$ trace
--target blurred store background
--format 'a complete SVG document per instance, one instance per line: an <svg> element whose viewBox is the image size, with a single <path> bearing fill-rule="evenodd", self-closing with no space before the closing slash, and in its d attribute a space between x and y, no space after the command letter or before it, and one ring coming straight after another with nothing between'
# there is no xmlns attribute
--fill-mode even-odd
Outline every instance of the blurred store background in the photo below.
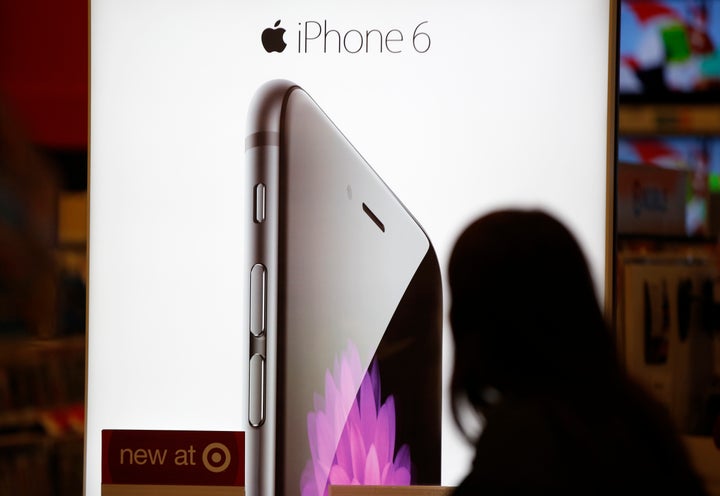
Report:
<svg viewBox="0 0 720 496"><path fill-rule="evenodd" d="M674 416L714 494L720 486L720 456L713 439L720 441L720 290L718 283L720 215L720 0L621 1L620 3L618 164L617 169L615 314L619 351L629 371L658 396ZM0 0L0 494L77 496L82 493L85 356L85 310L87 223L88 62L88 1Z"/></svg>
<svg viewBox="0 0 720 496"><path fill-rule="evenodd" d="M87 0L25 0L21 2L0 0L0 495L82 495L85 352L86 220L88 105L88 4Z"/></svg>
<svg viewBox="0 0 720 496"><path fill-rule="evenodd" d="M615 299L618 346L628 370L668 408L712 494L720 494L720 456L720 326L718 268L720 221L720 0L667 0L663 1L622 1L620 14L618 163L616 171L616 270Z"/></svg>

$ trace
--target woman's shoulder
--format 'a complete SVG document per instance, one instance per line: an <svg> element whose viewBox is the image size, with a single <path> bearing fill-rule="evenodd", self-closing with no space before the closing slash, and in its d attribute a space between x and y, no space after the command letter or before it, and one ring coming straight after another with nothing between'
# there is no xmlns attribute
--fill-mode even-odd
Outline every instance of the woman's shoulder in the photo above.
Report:
<svg viewBox="0 0 720 496"><path fill-rule="evenodd" d="M567 401L554 400L549 397L505 400L488 412L485 428L476 444L476 455L471 472L458 489L458 495L474 493L476 489L483 488L486 494L518 494L529 491L538 494L607 494L633 488L645 494L654 486L666 493L669 488L676 488L679 494L704 494L701 483L690 466L681 446L673 444L672 437L635 424L631 417L614 414L611 408L587 411Z"/></svg>

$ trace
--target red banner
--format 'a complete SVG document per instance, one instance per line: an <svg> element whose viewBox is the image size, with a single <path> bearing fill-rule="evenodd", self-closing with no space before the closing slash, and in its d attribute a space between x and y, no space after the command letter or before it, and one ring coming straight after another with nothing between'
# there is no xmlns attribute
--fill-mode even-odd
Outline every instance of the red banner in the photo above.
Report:
<svg viewBox="0 0 720 496"><path fill-rule="evenodd" d="M244 486L244 433L223 431L164 431L142 430L102 430L102 484L109 484L223 486Z"/></svg>

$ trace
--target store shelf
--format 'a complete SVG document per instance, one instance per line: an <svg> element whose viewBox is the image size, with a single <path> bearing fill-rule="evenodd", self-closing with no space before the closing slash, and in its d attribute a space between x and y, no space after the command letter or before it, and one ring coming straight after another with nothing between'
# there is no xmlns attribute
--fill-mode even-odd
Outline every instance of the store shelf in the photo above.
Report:
<svg viewBox="0 0 720 496"><path fill-rule="evenodd" d="M47 432L52 431L53 414L61 413L71 405L80 405L84 402L85 340L84 336L74 336L45 340L0 338L0 437L4 433L26 430L39 427Z"/></svg>
<svg viewBox="0 0 720 496"><path fill-rule="evenodd" d="M66 496L82 494L84 403L85 336L81 335L48 339L12 337L0 337L0 494L21 494L29 496Z"/></svg>
<svg viewBox="0 0 720 496"><path fill-rule="evenodd" d="M720 104L706 105L634 105L626 104L619 107L619 115L618 130L620 135L720 135Z"/></svg>

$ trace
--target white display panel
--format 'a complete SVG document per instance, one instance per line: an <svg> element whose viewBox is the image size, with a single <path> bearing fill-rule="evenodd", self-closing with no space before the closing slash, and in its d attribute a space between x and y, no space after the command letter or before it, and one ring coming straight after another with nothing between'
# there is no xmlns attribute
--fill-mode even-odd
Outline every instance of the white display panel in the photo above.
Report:
<svg viewBox="0 0 720 496"><path fill-rule="evenodd" d="M455 237L470 220L492 209L512 206L544 208L568 224L585 248L601 296L606 272L606 222L610 29L613 5L610 0L431 1L365 2L357 5L330 1L255 3L225 0L92 0L91 9L90 261L86 462L86 495L100 495L100 429L247 430L247 331L243 316L247 268L243 266L244 172L245 119L251 96L262 83L280 77L303 85L418 220L432 240L444 271ZM456 485L469 468L472 452L454 428L445 402L443 443L443 484ZM268 54L261 44L261 33L279 19L285 30L286 51ZM311 36L326 25L346 37L347 49L335 50L338 37L330 31L324 51L322 33L305 47L302 37L305 27ZM387 43L366 45L354 54L363 33L379 30ZM444 368L448 378L453 347L446 328Z"/></svg>

